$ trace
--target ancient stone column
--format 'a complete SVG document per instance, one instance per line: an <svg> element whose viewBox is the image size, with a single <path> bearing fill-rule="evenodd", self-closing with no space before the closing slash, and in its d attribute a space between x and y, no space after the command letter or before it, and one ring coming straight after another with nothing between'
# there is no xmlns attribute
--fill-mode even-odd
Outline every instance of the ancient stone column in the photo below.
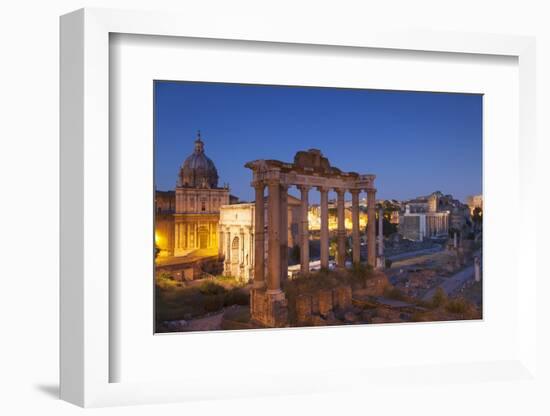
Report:
<svg viewBox="0 0 550 416"><path fill-rule="evenodd" d="M254 231L252 227L253 226L247 226L248 236L248 244L247 267L247 280L251 280L254 272L254 236Z"/></svg>
<svg viewBox="0 0 550 416"><path fill-rule="evenodd" d="M301 211L300 234L300 251L301 273L304 274L309 273L309 234L308 213L309 209L308 202L309 186L300 186L299 188L301 192Z"/></svg>
<svg viewBox="0 0 550 416"><path fill-rule="evenodd" d="M474 258L474 267L475 281L478 282L481 280L481 262L480 257L476 256Z"/></svg>
<svg viewBox="0 0 550 416"><path fill-rule="evenodd" d="M230 266L231 260L231 235L230 228L226 226L226 230L225 234L226 238L225 247L226 247L225 252L225 260L224 265L225 273L226 277L231 275L231 264Z"/></svg>
<svg viewBox="0 0 550 416"><path fill-rule="evenodd" d="M345 222L345 205L344 207L345 190L341 189L336 189L337 197L337 254L336 259L338 267L342 269L345 268L345 241L346 237Z"/></svg>
<svg viewBox="0 0 550 416"><path fill-rule="evenodd" d="M379 228L378 237L378 256L382 258L384 251L384 247L383 226L383 210L381 207L379 210L379 217L378 222L379 220L379 225L378 230Z"/></svg>
<svg viewBox="0 0 550 416"><path fill-rule="evenodd" d="M238 276L242 279L244 279L244 275L245 255L245 247L244 234L244 230L241 226L239 235L240 236L239 240L240 244L240 251L239 270L240 276Z"/></svg>
<svg viewBox="0 0 550 416"><path fill-rule="evenodd" d="M257 182L254 184L255 190L255 227L254 234L255 238L254 243L254 288L261 288L265 287L264 264L264 256L265 252L264 239L264 215L265 209L264 192L265 184L262 182Z"/></svg>
<svg viewBox="0 0 550 416"><path fill-rule="evenodd" d="M352 255L354 264L360 264L360 236L359 213L359 198L360 190L351 190L352 198L352 238L353 246Z"/></svg>
<svg viewBox="0 0 550 416"><path fill-rule="evenodd" d="M280 186L279 181L275 179L271 179L268 183L268 188L269 192L268 199L268 265L267 293L276 294L281 292L280 285L281 270L280 239Z"/></svg>
<svg viewBox="0 0 550 416"><path fill-rule="evenodd" d="M378 214L378 240L377 247L378 245L377 255L377 267L382 270L385 266L384 251L384 247L383 224L383 210L384 209L380 208Z"/></svg>
<svg viewBox="0 0 550 416"><path fill-rule="evenodd" d="M279 234L280 241L280 249L281 271L281 281L285 281L288 277L288 185L284 184L280 184L280 236Z"/></svg>
<svg viewBox="0 0 550 416"><path fill-rule="evenodd" d="M376 264L376 232L375 205L375 201L376 189L370 188L367 191L367 214L368 218L367 229L367 264L375 268Z"/></svg>
<svg viewBox="0 0 550 416"><path fill-rule="evenodd" d="M223 253L224 235L224 234L220 227L218 243L218 256L221 257Z"/></svg>
<svg viewBox="0 0 550 416"><path fill-rule="evenodd" d="M322 268L328 268L329 264L329 238L328 197L328 188L318 187L320 194L321 213L320 236L320 259Z"/></svg>

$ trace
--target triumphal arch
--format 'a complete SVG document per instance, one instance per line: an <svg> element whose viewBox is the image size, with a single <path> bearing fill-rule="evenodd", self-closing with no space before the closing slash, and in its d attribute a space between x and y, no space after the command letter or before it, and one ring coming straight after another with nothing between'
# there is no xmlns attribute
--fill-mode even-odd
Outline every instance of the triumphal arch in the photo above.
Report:
<svg viewBox="0 0 550 416"><path fill-rule="evenodd" d="M297 151L292 164L276 160L257 160L246 163L245 166L253 171L252 185L255 189L255 213L254 242L255 249L254 282L250 302L252 319L266 326L273 327L285 326L287 322L287 301L281 287L281 280L286 278L288 269L286 233L287 221L287 192L289 187L296 186L301 193L300 256L302 273L309 273L309 253L308 200L310 190L318 190L320 194L321 215L320 246L321 267L329 268L329 221L328 194L332 189L337 195L337 251L336 262L338 267L345 268L345 195L348 191L352 197L352 217L353 263L360 263L359 198L361 192L367 192L367 263L375 268L376 258L375 200L376 190L374 186L375 175L352 172L344 172L330 164L327 158L323 156L320 150ZM268 191L267 200L267 219L264 208L266 187ZM267 224L267 253L265 249L265 228Z"/></svg>

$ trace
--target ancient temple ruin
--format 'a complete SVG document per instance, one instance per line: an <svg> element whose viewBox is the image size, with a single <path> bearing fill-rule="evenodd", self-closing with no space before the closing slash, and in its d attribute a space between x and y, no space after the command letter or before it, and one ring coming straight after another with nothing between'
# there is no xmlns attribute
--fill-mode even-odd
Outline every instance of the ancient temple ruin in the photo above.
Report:
<svg viewBox="0 0 550 416"><path fill-rule="evenodd" d="M361 192L367 192L367 262L372 268L376 266L375 189L374 185L375 175L352 172L344 172L330 164L327 158L323 156L320 150L297 151L292 164L276 160L257 160L246 163L245 167L253 171L252 185L255 189L255 216L254 239L255 245L254 283L250 300L252 319L266 326L273 327L285 326L287 322L287 302L281 287L281 279L287 276L286 242L287 210L287 192L289 187L296 186L301 192L300 256L302 273L309 273L308 195L311 188L320 191L321 217L320 240L320 259L322 268L329 268L329 225L328 192L334 190L337 195L337 251L336 262L338 267L345 268L345 192L352 193L352 218L353 264L360 263L359 199ZM267 219L264 218L265 188L268 189ZM266 219L268 233L267 238L268 248L266 257L264 232Z"/></svg>

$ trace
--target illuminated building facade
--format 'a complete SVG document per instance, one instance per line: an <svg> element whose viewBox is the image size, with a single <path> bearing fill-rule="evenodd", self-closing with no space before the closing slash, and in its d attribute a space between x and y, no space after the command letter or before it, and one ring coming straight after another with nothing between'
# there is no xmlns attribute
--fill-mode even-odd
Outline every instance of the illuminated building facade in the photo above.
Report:
<svg viewBox="0 0 550 416"><path fill-rule="evenodd" d="M187 157L179 170L175 192L156 192L156 215L155 238L160 257L169 256L182 257L200 249L200 254L206 256L215 255L218 251L218 229L220 206L230 204L229 187L218 187L218 174L214 163L205 155L203 142L199 132L195 141L194 152Z"/></svg>
<svg viewBox="0 0 550 416"><path fill-rule="evenodd" d="M220 210L219 233L219 254L224 260L224 268L223 275L232 276L245 283L254 278L255 228L255 203L240 203L222 206ZM287 234L287 249L299 243L299 227L301 223L300 200L287 194L287 228L280 231ZM268 249L264 241L264 251ZM267 213L267 204L264 209ZM267 225L264 230L267 233Z"/></svg>

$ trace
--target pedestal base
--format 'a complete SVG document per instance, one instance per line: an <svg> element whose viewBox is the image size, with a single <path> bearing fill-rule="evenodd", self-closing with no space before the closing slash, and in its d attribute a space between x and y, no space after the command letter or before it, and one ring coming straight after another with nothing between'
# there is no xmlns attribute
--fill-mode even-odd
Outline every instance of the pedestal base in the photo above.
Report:
<svg viewBox="0 0 550 416"><path fill-rule="evenodd" d="M280 291L275 293L271 293L264 288L255 289L253 288L250 292L250 307L252 320L266 327L284 327L288 325L288 312L287 301L284 292Z"/></svg>

